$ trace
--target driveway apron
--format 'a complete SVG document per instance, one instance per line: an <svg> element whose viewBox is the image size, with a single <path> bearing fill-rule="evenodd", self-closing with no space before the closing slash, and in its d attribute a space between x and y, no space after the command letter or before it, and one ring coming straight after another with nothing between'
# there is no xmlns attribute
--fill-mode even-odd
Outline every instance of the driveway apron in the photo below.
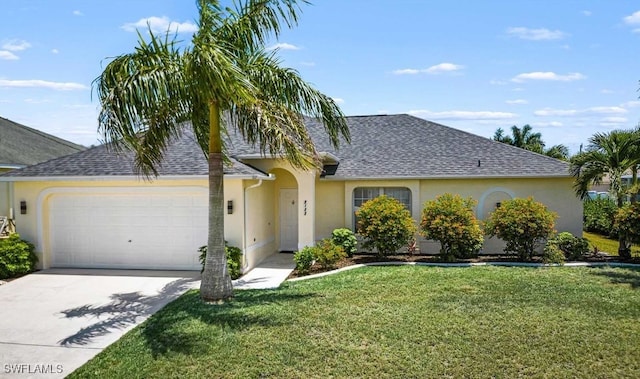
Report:
<svg viewBox="0 0 640 379"><path fill-rule="evenodd" d="M199 273L190 271L103 270L51 269L28 275L0 286L0 378L63 378L79 367L141 322L189 289L199 286Z"/></svg>

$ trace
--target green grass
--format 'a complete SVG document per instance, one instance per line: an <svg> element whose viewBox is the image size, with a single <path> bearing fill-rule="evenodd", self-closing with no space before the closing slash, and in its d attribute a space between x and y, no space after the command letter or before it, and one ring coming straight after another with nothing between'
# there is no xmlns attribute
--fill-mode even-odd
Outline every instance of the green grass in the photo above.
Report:
<svg viewBox="0 0 640 379"><path fill-rule="evenodd" d="M169 305L76 371L70 377L141 378L201 377L206 378L323 378L328 377L419 378L446 377L487 378L543 377L548 378L581 377L597 378L638 377L640 365L640 271L620 268L513 268L495 267L449 268L401 266L362 268L318 279L286 283L278 290L237 291L235 300L222 305L209 305L201 302L196 291L191 291Z"/></svg>
<svg viewBox="0 0 640 379"><path fill-rule="evenodd" d="M611 255L617 256L619 243L617 239L613 239L594 233L585 232L583 232L583 237L585 238L590 242L591 246L597 246L598 250L600 251L609 253ZM632 256L640 256L640 246L634 244L631 249L632 253Z"/></svg>

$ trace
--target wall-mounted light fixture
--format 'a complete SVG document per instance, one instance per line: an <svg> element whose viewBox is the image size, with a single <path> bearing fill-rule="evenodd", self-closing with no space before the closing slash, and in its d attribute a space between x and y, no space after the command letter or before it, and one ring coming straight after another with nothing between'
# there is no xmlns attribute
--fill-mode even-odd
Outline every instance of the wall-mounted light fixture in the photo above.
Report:
<svg viewBox="0 0 640 379"><path fill-rule="evenodd" d="M20 213L23 214L27 214L27 205L26 201L22 200L21 202L20 200Z"/></svg>
<svg viewBox="0 0 640 379"><path fill-rule="evenodd" d="M500 208L501 206L501 202L497 202L496 204L496 208Z"/></svg>
<svg viewBox="0 0 640 379"><path fill-rule="evenodd" d="M233 212L233 200L228 200L227 203L227 214L232 214Z"/></svg>

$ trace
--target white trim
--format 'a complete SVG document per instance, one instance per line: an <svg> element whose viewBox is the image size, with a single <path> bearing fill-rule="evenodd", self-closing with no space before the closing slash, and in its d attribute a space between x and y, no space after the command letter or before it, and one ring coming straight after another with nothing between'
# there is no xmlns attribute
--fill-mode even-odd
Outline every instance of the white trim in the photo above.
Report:
<svg viewBox="0 0 640 379"><path fill-rule="evenodd" d="M478 176L477 175L469 176L462 175L458 176L413 176L409 177L395 176L386 176L364 177L358 176L354 177L334 176L327 176L319 179L321 180L332 181L364 181L387 180L432 180L436 179L449 180L483 179L526 179L549 178L571 178L571 175L567 174L568 175L531 175L509 176L500 176L496 175Z"/></svg>
<svg viewBox="0 0 640 379"><path fill-rule="evenodd" d="M26 167L28 165L10 164L0 164L0 169L18 169Z"/></svg>
<svg viewBox="0 0 640 379"><path fill-rule="evenodd" d="M22 182L45 181L89 181L93 182L98 181L132 181L143 182L147 180L140 176L125 176L116 175L112 176L44 176L26 177L6 176L0 177L0 182ZM169 175L165 176L158 176L147 181L152 182L158 180L195 180L208 179L208 175ZM234 179L259 180L275 180L275 176L263 174L258 175L236 174L225 174L223 178Z"/></svg>
<svg viewBox="0 0 640 379"><path fill-rule="evenodd" d="M45 252L44 247L43 209L48 196L54 194L77 193L99 194L100 193L117 193L146 192L151 189L165 193L176 192L191 192L208 193L208 187L195 185L193 186L159 187L140 187L136 186L126 187L52 187L44 189L38 194L36 202L37 206L36 215L36 230L37 240L35 244L36 250L42 254L42 264L45 269L50 267L50 251Z"/></svg>

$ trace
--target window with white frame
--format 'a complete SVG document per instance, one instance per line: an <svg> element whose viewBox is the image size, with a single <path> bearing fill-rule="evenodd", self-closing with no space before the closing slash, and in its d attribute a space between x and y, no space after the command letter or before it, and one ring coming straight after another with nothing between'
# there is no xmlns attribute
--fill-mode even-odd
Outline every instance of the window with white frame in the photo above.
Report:
<svg viewBox="0 0 640 379"><path fill-rule="evenodd" d="M375 198L379 196L384 195L395 199L402 203L410 212L412 211L411 200L411 192L409 188L403 187L356 187L353 192L354 231L356 229L357 221L357 217L355 217L355 212L367 201Z"/></svg>

